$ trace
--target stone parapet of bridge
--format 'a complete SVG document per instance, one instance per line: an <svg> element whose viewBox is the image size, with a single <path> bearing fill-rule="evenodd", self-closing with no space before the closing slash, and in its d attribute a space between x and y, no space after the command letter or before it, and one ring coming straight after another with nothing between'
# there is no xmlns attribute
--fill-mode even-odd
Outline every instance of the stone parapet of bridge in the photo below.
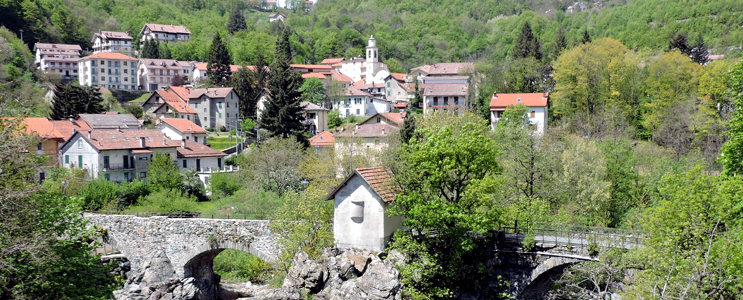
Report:
<svg viewBox="0 0 743 300"><path fill-rule="evenodd" d="M213 219L191 218L170 218L163 216L156 216L144 218L131 215L110 215L85 213L83 217L89 221L89 226L95 226L104 233L104 241L118 250L131 262L132 270L138 270L148 257L160 250L164 251L180 278L189 277L207 268L211 271L212 259L224 249L233 249L248 252L268 262L276 261L281 250L274 236L270 230L270 221L262 220Z"/></svg>

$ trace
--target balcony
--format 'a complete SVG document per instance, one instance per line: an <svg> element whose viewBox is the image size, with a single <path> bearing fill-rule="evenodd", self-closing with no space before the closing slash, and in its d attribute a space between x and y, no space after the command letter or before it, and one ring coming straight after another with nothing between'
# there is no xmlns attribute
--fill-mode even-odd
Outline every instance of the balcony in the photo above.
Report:
<svg viewBox="0 0 743 300"><path fill-rule="evenodd" d="M130 164L126 164L120 163L118 164L112 164L104 165L103 170L104 171L127 170L133 170L134 168L134 166Z"/></svg>

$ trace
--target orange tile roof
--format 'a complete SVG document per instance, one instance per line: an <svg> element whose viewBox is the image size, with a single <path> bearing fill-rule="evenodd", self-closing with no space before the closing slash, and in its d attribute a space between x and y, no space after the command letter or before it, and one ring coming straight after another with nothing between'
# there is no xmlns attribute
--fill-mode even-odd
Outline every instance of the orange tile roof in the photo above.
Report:
<svg viewBox="0 0 743 300"><path fill-rule="evenodd" d="M474 64L470 62L463 63L439 63L431 65L427 65L415 68L410 71L419 70L430 75L455 75L465 73L470 73L474 72Z"/></svg>
<svg viewBox="0 0 743 300"><path fill-rule="evenodd" d="M181 146L176 149L178 158L201 157L222 157L227 155L225 153L212 148L205 145L188 140L183 140L181 141L177 141L181 143ZM183 146L185 142L185 148Z"/></svg>
<svg viewBox="0 0 743 300"><path fill-rule="evenodd" d="M188 106L186 101L182 100L177 93L171 90L157 90L156 92L165 102L157 108L156 111L160 109L161 106L167 105L173 108L176 112L180 113L193 114L197 114L192 108Z"/></svg>
<svg viewBox="0 0 743 300"><path fill-rule="evenodd" d="M345 95L346 96L370 96L372 95L367 92L351 87L349 87L346 92Z"/></svg>
<svg viewBox="0 0 743 300"><path fill-rule="evenodd" d="M322 73L313 72L311 73L306 73L302 74L302 78L306 79L308 78L312 78L325 79L325 75Z"/></svg>
<svg viewBox="0 0 743 300"><path fill-rule="evenodd" d="M370 124L377 124L376 121L376 117L380 117L384 118L388 120L394 124L399 125L403 123L405 118L406 114L405 112L399 112L397 113L379 113L375 114L370 117L365 121L364 122L359 124L359 125Z"/></svg>
<svg viewBox="0 0 743 300"><path fill-rule="evenodd" d="M345 59L343 58L327 58L322 61L321 60L321 64L326 65L331 65L342 62Z"/></svg>
<svg viewBox="0 0 743 300"><path fill-rule="evenodd" d="M407 74L403 73L391 73L391 75L392 77L399 81L405 81Z"/></svg>
<svg viewBox="0 0 743 300"><path fill-rule="evenodd" d="M499 94L495 93L491 99L490 106L491 110L503 110L510 105L524 104L528 107L543 107L548 105L549 93L509 93Z"/></svg>
<svg viewBox="0 0 743 300"><path fill-rule="evenodd" d="M175 34L188 34L192 33L184 26L178 25L170 25L156 24L146 23L140 33L144 32L144 28L149 27L151 31L156 32L163 32Z"/></svg>
<svg viewBox="0 0 743 300"><path fill-rule="evenodd" d="M361 124L357 125L352 128L343 131L334 135L335 138L358 137L381 137L389 135L392 131L396 131L399 129L397 127L386 123L374 123L372 124Z"/></svg>
<svg viewBox="0 0 743 300"><path fill-rule="evenodd" d="M395 200L395 194L401 193L402 189L401 187L394 178L394 174L380 165L379 167L369 168L361 168L357 169L350 175L325 199L328 200L334 199L337 192L346 185L351 178L355 176L359 175L381 199L385 203L389 203Z"/></svg>
<svg viewBox="0 0 743 300"><path fill-rule="evenodd" d="M54 125L57 131L61 133L63 141L67 141L74 133L74 131L83 131L90 130L90 128L86 122L82 120L76 120L59 120L51 121Z"/></svg>
<svg viewBox="0 0 743 300"><path fill-rule="evenodd" d="M185 119L171 118L162 118L161 121L169 125L182 133L207 133L207 131L197 125L189 120Z"/></svg>
<svg viewBox="0 0 743 300"><path fill-rule="evenodd" d="M425 96L466 96L468 93L468 83L441 83L439 84L423 84L419 85L421 93Z"/></svg>
<svg viewBox="0 0 743 300"><path fill-rule="evenodd" d="M62 140L63 136L58 130L52 122L45 118L35 118L30 117L22 119L22 121L25 126L26 133L34 133L38 135L42 138L47 139L58 138Z"/></svg>
<svg viewBox="0 0 743 300"><path fill-rule="evenodd" d="M314 147L330 147L334 146L335 140L334 136L332 135L334 134L329 131L324 131L309 139L310 145Z"/></svg>
<svg viewBox="0 0 743 300"><path fill-rule="evenodd" d="M191 88L182 87L178 86L172 86L168 87L168 89L173 92L181 99L185 101L188 101L188 96L191 92Z"/></svg>
<svg viewBox="0 0 743 300"><path fill-rule="evenodd" d="M194 89L192 90L188 97L190 99L195 99L205 95L210 98L225 98L232 92L233 88L216 88Z"/></svg>
<svg viewBox="0 0 743 300"><path fill-rule="evenodd" d="M343 74L336 70L332 70L334 71L331 71L332 80L346 83L353 82L353 79L348 76Z"/></svg>
<svg viewBox="0 0 743 300"><path fill-rule="evenodd" d="M81 60L90 59L114 59L127 60L131 60L135 61L138 59L119 53L110 52L106 52L104 53L98 53L94 54L81 58Z"/></svg>
<svg viewBox="0 0 743 300"><path fill-rule="evenodd" d="M95 148L100 151L105 150L143 149L154 148L162 148L177 147L181 146L181 141L173 140L166 137L161 131L153 129L127 129L123 130L109 129L96 129L78 133ZM145 147L141 147L141 142L140 138L145 138ZM91 138L88 138L88 132L90 132Z"/></svg>

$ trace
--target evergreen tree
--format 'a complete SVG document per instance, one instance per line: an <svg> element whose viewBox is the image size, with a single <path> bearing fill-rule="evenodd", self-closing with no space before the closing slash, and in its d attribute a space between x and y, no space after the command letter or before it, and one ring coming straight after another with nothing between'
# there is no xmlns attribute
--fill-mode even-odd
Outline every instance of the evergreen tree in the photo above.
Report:
<svg viewBox="0 0 743 300"><path fill-rule="evenodd" d="M674 38L669 41L669 50L672 50L677 49L682 53L688 56L691 52L691 47L689 46L687 37L685 33L678 33Z"/></svg>
<svg viewBox="0 0 743 300"><path fill-rule="evenodd" d="M261 127L269 132L269 136L276 136L285 138L294 137L306 146L310 145L307 138L304 134L306 130L302 122L304 121L303 110L300 104L301 98L301 93L299 90L303 82L302 78L299 72L292 70L289 65L292 57L289 41L289 32L285 28L281 33L276 42L275 57L274 61L271 65L267 83L267 87L271 94L271 98L267 103L261 115L259 123Z"/></svg>
<svg viewBox="0 0 743 300"><path fill-rule="evenodd" d="M423 100L421 93L419 89L419 84L417 80L415 82L415 94L413 100L411 104L411 109L413 108L417 108L422 104Z"/></svg>
<svg viewBox="0 0 743 300"><path fill-rule="evenodd" d="M232 11L230 15L229 20L227 24L227 28L230 33L233 34L236 32L247 29L246 21L240 9L236 6Z"/></svg>
<svg viewBox="0 0 743 300"><path fill-rule="evenodd" d="M151 39L149 39L145 41L142 51L141 57L143 58L156 59L160 58L159 47L159 42Z"/></svg>
<svg viewBox="0 0 743 300"><path fill-rule="evenodd" d="M256 79L255 72L254 72L246 67L243 67L231 77L232 86L236 94L237 94L240 100L240 118L256 120L257 104L259 94L263 87Z"/></svg>
<svg viewBox="0 0 743 300"><path fill-rule="evenodd" d="M691 50L690 56L693 61L702 65L704 65L709 62L708 54L709 54L703 39L701 32L697 38L697 42Z"/></svg>
<svg viewBox="0 0 743 300"><path fill-rule="evenodd" d="M231 59L226 47L222 41L220 34L217 32L212 42L207 58L207 74L212 84L220 86L225 86L229 81L231 74L230 65Z"/></svg>
<svg viewBox="0 0 743 300"><path fill-rule="evenodd" d="M416 121L414 117L408 113L404 120L402 127L400 131L400 135L401 143L406 144L415 136L416 125Z"/></svg>
<svg viewBox="0 0 743 300"><path fill-rule="evenodd" d="M52 101L53 106L50 114L50 118L56 120L63 120L76 117L79 114L88 113L95 114L104 112L103 101L99 87L87 87L83 88L72 84L55 84L55 94Z"/></svg>
<svg viewBox="0 0 743 300"><path fill-rule="evenodd" d="M718 159L723 168L723 174L731 176L739 176L743 175L743 61L739 61L730 72L729 79L730 86L733 97L733 105L735 109L732 110L732 117L728 122L729 129L727 133L728 139L722 147L722 153Z"/></svg>
<svg viewBox="0 0 743 300"><path fill-rule="evenodd" d="M255 65L255 78L257 82L259 82L262 87L265 87L265 83L267 79L268 75L268 66L262 53L258 52L256 56Z"/></svg>
<svg viewBox="0 0 743 300"><path fill-rule="evenodd" d="M557 33L557 34L555 42L555 57L559 56L560 53L567 48L567 43L566 38L561 28L560 28Z"/></svg>
<svg viewBox="0 0 743 300"><path fill-rule="evenodd" d="M592 40L588 32L587 27L585 30L584 28L583 36L581 42L583 44L591 43Z"/></svg>
<svg viewBox="0 0 743 300"><path fill-rule="evenodd" d="M162 49L159 49L159 58L164 59L172 59L172 56L171 51L167 43L164 43Z"/></svg>
<svg viewBox="0 0 743 300"><path fill-rule="evenodd" d="M540 45L537 39L534 35L531 27L527 21L524 25L515 45L513 53L513 58L522 58L533 57L538 60L542 59L541 58Z"/></svg>

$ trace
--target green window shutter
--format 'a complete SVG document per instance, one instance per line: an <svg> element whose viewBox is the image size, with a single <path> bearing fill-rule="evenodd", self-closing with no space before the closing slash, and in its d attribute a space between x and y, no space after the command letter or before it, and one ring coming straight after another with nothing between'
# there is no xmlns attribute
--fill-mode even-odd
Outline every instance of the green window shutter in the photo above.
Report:
<svg viewBox="0 0 743 300"><path fill-rule="evenodd" d="M81 168L83 167L83 157L84 156L80 155L78 157L78 167Z"/></svg>
<svg viewBox="0 0 743 300"><path fill-rule="evenodd" d="M65 155L65 164L69 164L69 155Z"/></svg>

